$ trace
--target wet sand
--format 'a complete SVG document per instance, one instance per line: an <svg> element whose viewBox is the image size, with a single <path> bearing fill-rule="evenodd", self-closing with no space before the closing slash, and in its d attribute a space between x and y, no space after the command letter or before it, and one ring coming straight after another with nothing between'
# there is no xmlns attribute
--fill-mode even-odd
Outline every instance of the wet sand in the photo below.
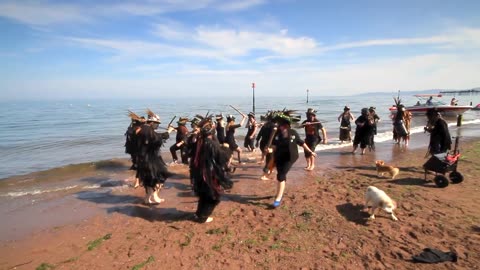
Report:
<svg viewBox="0 0 480 270"><path fill-rule="evenodd" d="M368 152L363 156L350 154L351 146L318 152L315 172L303 171L305 164L302 154L289 175L285 197L280 208L269 210L276 181L260 181L261 170L256 161L260 154L244 155L247 163L239 166L234 176L235 185L214 212L214 223L198 224L191 220L198 200L191 194L186 166L174 165L169 168L178 175L168 181L161 195L167 200L164 204L153 206L142 205L143 189L130 188L132 174L125 159L80 166L73 172L55 171L59 179L46 179L39 173L7 180L0 184L0 190L14 192L24 185L25 189L71 187L61 192L55 191L18 197L0 197L2 219L0 229L0 269L34 269L44 263L60 269L130 269L145 262L143 269L201 269L205 268L236 269L433 269L476 269L480 263L480 197L477 179L480 169L480 141L475 138L463 138L461 144L463 158L459 164L459 170L465 177L465 182L442 189L438 188L431 182L424 181L422 168L428 136L416 133L408 149L389 142L378 144L375 152ZM367 221L368 215L362 210L364 193L367 185L374 185L384 190L400 204L396 214L400 221L394 222L384 213L378 213L376 221ZM459 262L436 265L417 265L409 261L412 255L418 254L426 246L459 253ZM401 171L397 179L377 178L374 166L375 159L382 159L399 167Z"/></svg>

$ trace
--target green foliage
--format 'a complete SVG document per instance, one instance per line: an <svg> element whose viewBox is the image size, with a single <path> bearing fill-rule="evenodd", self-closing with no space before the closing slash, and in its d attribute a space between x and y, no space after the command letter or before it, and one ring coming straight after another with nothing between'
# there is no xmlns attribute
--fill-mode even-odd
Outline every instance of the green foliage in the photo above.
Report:
<svg viewBox="0 0 480 270"><path fill-rule="evenodd" d="M43 263L37 267L36 266L36 270L45 270L54 269L55 267L56 266L47 263Z"/></svg>
<svg viewBox="0 0 480 270"><path fill-rule="evenodd" d="M138 270L142 268L146 265L150 263L155 261L154 257L153 256L149 256L147 260L132 267L132 270Z"/></svg>
<svg viewBox="0 0 480 270"><path fill-rule="evenodd" d="M180 244L181 248L182 247L188 246L191 242L191 240L194 235L194 233L192 232L190 232L184 236L186 236L186 241L181 243Z"/></svg>
<svg viewBox="0 0 480 270"><path fill-rule="evenodd" d="M90 251L92 250L101 244L102 242L111 238L111 234L109 233L102 237L89 242L87 245L87 249Z"/></svg>

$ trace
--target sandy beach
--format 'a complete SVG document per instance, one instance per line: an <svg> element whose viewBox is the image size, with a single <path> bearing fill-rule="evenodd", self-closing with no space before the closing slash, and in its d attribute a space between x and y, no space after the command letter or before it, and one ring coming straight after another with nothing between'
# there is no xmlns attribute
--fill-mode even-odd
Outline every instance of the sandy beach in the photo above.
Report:
<svg viewBox="0 0 480 270"><path fill-rule="evenodd" d="M477 182L480 171L480 139L470 139L461 141L462 158L457 169L465 176L465 181L442 189L434 185L431 174L425 182L422 166L425 154L427 136L419 133L414 139L417 145L407 149L388 143L378 144L376 152L368 152L365 156L349 154L351 147L318 152L315 172L304 172L305 162L302 155L289 174L285 196L281 207L274 210L269 209L275 189L275 180L260 181L259 153L245 156L248 162L238 168L234 175L235 187L224 198L215 211L213 223L199 224L192 221L197 199L190 192L187 167L178 164L169 168L178 175L168 181L161 195L166 198L166 202L156 206L146 206L142 204L143 189L127 187L133 172L128 171L129 161L119 160L79 166L72 172L59 169L55 172L59 179L44 179L52 189L62 183L66 191L24 195L22 199L0 198L2 209L0 260L0 269L337 269L478 269L480 264L480 189ZM400 221L392 221L386 213L380 212L374 221L367 220L368 214L363 210L365 189L371 184L387 192L398 204L396 215ZM410 258L428 247L457 252L459 261L429 265L413 263ZM393 180L386 177L377 177L374 165L376 158L401 168L399 176ZM32 183L42 177L42 172L32 175L13 178L1 183L0 188L4 191L23 185L31 187ZM103 185L103 189L85 189L87 185ZM85 183L80 190L79 182Z"/></svg>

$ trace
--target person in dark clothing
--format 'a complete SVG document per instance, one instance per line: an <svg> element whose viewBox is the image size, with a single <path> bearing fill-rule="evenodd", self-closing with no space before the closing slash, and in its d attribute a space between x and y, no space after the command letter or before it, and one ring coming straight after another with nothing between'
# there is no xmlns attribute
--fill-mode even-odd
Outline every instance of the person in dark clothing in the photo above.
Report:
<svg viewBox="0 0 480 270"><path fill-rule="evenodd" d="M367 108L363 108L361 111L361 115L357 118L355 122L356 126L355 135L353 142L353 147L352 154L354 154L360 143L361 153L364 156L366 147L369 145L370 141L369 142L371 132L372 132L373 119L369 117L369 113Z"/></svg>
<svg viewBox="0 0 480 270"><path fill-rule="evenodd" d="M235 137L235 130L243 125L245 121L246 117L243 113L242 115L242 119L240 123L241 124L235 124L235 117L232 115L227 116L227 120L226 133L225 142L228 143L229 147L232 152L237 152L238 156L238 163L241 163L241 156L240 158L241 151L240 147L237 145ZM231 162L230 160L229 165L229 167Z"/></svg>
<svg viewBox="0 0 480 270"><path fill-rule="evenodd" d="M129 115L131 119L131 123L127 130L125 134L126 138L125 147L125 152L131 156L132 165L129 170L133 170L137 171L137 158L139 146L138 147L137 133L141 130L141 126L145 123L145 118L141 117L130 111ZM137 172L135 178L134 188L137 188L140 184Z"/></svg>
<svg viewBox="0 0 480 270"><path fill-rule="evenodd" d="M346 107L345 105L343 113L339 114L338 121L340 121L340 128L339 139L342 143L345 141L350 142L351 140L351 121L354 120L354 116L351 114L350 109L347 105Z"/></svg>
<svg viewBox="0 0 480 270"><path fill-rule="evenodd" d="M323 144L327 144L327 139L326 130L320 122L316 117L316 112L313 108L309 108L306 113L307 119L301 123L304 128L306 136L305 141L309 148L314 152L316 147L319 142L323 140ZM314 169L315 165L315 159L313 155L309 152L304 153L307 165L305 169L310 171ZM322 134L322 138L320 135L320 130Z"/></svg>
<svg viewBox="0 0 480 270"><path fill-rule="evenodd" d="M448 125L445 120L441 117L440 113L434 108L430 108L426 113L428 120L427 126L423 129L430 133L429 149L429 153L433 155L435 154L444 153L451 149L452 142L448 127Z"/></svg>
<svg viewBox="0 0 480 270"><path fill-rule="evenodd" d="M223 114L217 114L216 117L216 122L215 127L216 131L216 135L219 143L222 144L226 142L225 137L225 123L223 118Z"/></svg>
<svg viewBox="0 0 480 270"><path fill-rule="evenodd" d="M397 104L397 111L395 115L393 117L393 137L394 141L398 144L403 140L405 144L405 146L408 146L409 142L410 134L410 125L412 117L412 114L408 111L406 110L405 106L401 104Z"/></svg>
<svg viewBox="0 0 480 270"><path fill-rule="evenodd" d="M244 142L244 146L247 150L251 152L255 150L254 142L255 136L257 129L257 123L255 118L255 114L251 111L248 115L248 120L246 125L247 131Z"/></svg>
<svg viewBox="0 0 480 270"><path fill-rule="evenodd" d="M273 141L273 137L275 130L275 124L272 120L273 114L270 110L265 117L266 121L262 126L256 138L256 147L259 147L262 154L259 164L265 163L263 170L263 175L260 180L269 180L268 176L272 173L268 165L272 157L272 153L269 153L267 147L271 137Z"/></svg>
<svg viewBox="0 0 480 270"><path fill-rule="evenodd" d="M210 222L214 219L211 216L215 208L220 202L220 197L224 190L232 188L233 184L225 170L228 158L224 150L217 141L213 139L213 127L211 119L206 118L199 122L200 132L196 144L192 163L191 172L194 185L194 189L198 195L199 199L195 214L197 221L201 223Z"/></svg>
<svg viewBox="0 0 480 270"><path fill-rule="evenodd" d="M281 202L285 188L285 184L287 179L287 174L298 158L298 146L302 146L305 152L310 152L313 156L317 156L305 143L294 129L291 128L291 119L289 115L282 113L277 113L273 120L278 124L278 128L276 132L272 143L272 147L268 149L269 152L273 152L277 174L277 180L278 182L277 191L272 207L275 208L279 206Z"/></svg>
<svg viewBox="0 0 480 270"><path fill-rule="evenodd" d="M146 124L143 124L138 134L139 149L137 158L138 164L138 175L145 188L146 193L145 202L147 204L157 204L165 201L159 197L158 193L162 187L167 178L172 175L167 169L166 165L159 153L164 141L169 138L169 133L174 130L172 126L168 127L167 132L162 133L158 133L155 131L160 123L160 119L156 114L149 110L147 110L148 116Z"/></svg>
<svg viewBox="0 0 480 270"><path fill-rule="evenodd" d="M377 135L377 124L380 120L380 118L376 113L376 108L374 107L370 107L369 110L369 117L373 120L372 129L369 141L370 141L369 145L369 149L375 151L374 136Z"/></svg>
<svg viewBox="0 0 480 270"><path fill-rule="evenodd" d="M188 134L188 129L186 125L188 118L181 117L177 123L179 125L175 129L177 132L175 143L170 147L170 152L172 156L173 161L173 165L178 163L178 158L176 152L178 150L180 150L181 159L183 164L188 164L188 159L186 145L186 141Z"/></svg>

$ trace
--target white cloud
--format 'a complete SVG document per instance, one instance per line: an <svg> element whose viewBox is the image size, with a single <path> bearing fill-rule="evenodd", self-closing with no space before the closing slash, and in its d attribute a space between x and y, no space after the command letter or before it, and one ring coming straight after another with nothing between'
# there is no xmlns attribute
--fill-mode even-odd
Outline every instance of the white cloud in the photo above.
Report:
<svg viewBox="0 0 480 270"><path fill-rule="evenodd" d="M25 1L8 1L0 3L0 17L6 17L27 24L36 26L41 25L56 24L70 22L87 22L91 20L84 12L81 7L69 4L52 4L35 2Z"/></svg>
<svg viewBox="0 0 480 270"><path fill-rule="evenodd" d="M264 3L264 0L225 1L223 0L197 0L193 1L189 0L147 0L127 1L122 3L116 2L106 4L101 1L95 4L82 4L81 2L65 3L59 3L55 1L17 1L7 0L0 3L0 17L4 17L12 19L28 25L37 26L58 25L58 24L75 22L80 23L90 22L105 17L115 17L127 15L138 16L150 16L175 12L185 12L198 10L208 8L229 12L247 9Z"/></svg>
<svg viewBox="0 0 480 270"><path fill-rule="evenodd" d="M216 7L220 10L225 11L234 11L243 10L256 6L264 4L267 1L263 0L244 0L240 1L238 0L234 0L232 1L219 1L218 7Z"/></svg>
<svg viewBox="0 0 480 270"><path fill-rule="evenodd" d="M201 43L221 50L227 53L227 55L238 56L245 55L254 50L259 50L268 51L285 56L308 55L313 53L317 47L317 43L313 38L307 37L299 37L297 38L286 36L287 31L283 30L278 34L272 33L266 33L247 31L239 31L227 29L209 29L205 27L199 27L194 37L195 40Z"/></svg>

